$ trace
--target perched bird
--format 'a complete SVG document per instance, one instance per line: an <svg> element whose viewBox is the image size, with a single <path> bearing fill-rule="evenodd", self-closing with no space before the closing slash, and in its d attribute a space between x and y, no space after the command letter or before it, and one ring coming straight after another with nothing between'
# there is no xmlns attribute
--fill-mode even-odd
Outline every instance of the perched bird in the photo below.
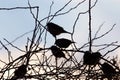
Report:
<svg viewBox="0 0 120 80"><path fill-rule="evenodd" d="M61 48L65 48L69 47L70 44L75 42L72 41L64 38L60 38L62 39L57 39L55 42L56 45Z"/></svg>
<svg viewBox="0 0 120 80"><path fill-rule="evenodd" d="M83 64L87 65L91 64L91 52L89 51L85 51L83 57Z"/></svg>
<svg viewBox="0 0 120 80"><path fill-rule="evenodd" d="M66 58L64 53L63 53L61 49L55 46L51 46L51 48L50 48L53 54L56 58L62 58L60 57Z"/></svg>
<svg viewBox="0 0 120 80"><path fill-rule="evenodd" d="M67 33L71 34L72 33L68 32L65 30L60 26L51 22L50 22L48 23L47 24L47 30L55 37L60 34L63 33Z"/></svg>
<svg viewBox="0 0 120 80"><path fill-rule="evenodd" d="M109 64L105 62L106 63L101 64L101 69L106 77L107 78L109 79L107 80L112 80L112 77L116 74L116 70L113 68L114 67Z"/></svg>
<svg viewBox="0 0 120 80"><path fill-rule="evenodd" d="M92 53L91 56L91 65L95 65L99 63L100 57L103 56L99 53L101 52L94 52L96 53Z"/></svg>
<svg viewBox="0 0 120 80"><path fill-rule="evenodd" d="M27 68L26 70L27 66L28 65L24 65L24 64L20 66L19 65L18 69L15 70L14 75L11 80L16 80L20 78L23 78L27 72Z"/></svg>
<svg viewBox="0 0 120 80"><path fill-rule="evenodd" d="M101 55L99 52L91 53L90 51L86 51L84 54L83 59L83 64L90 65L94 65L98 64L100 59Z"/></svg>

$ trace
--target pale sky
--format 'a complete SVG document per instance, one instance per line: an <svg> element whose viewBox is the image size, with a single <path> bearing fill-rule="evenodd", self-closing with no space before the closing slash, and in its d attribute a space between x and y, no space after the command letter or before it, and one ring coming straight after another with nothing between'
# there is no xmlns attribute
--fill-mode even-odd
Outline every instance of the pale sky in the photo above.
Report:
<svg viewBox="0 0 120 80"><path fill-rule="evenodd" d="M104 24L99 33L98 32L98 36L99 36L109 30L113 25L114 24L116 24L115 28L107 35L102 38L98 40L94 41L94 44L98 44L96 45L103 44L111 43L117 41L120 46L120 36L119 38L120 32L120 0L98 0L97 4L96 5L92 10L92 38L98 29L100 25L104 23ZM5 44L7 43L2 39L5 38L10 42L12 41L16 38L25 33L34 29L34 20L29 10L19 9L15 9L17 10L8 10L10 11L4 10L0 10L0 41L1 41ZM86 0L86 2L82 4L77 8L69 13L65 15L59 16L54 18L52 21L53 22L62 26L66 30L70 32L72 32L72 28L76 18L79 12L83 12L87 10L88 10L88 0ZM39 6L39 20L43 19L43 18L48 16L49 9L52 2L53 1L54 1L51 12L52 14L65 5L69 0L34 0L30 0L31 6ZM88 14L84 14L80 16L75 28L74 39L78 48L80 47L88 41ZM0 0L0 8L4 8L23 7L28 7L28 3L27 0ZM28 34L14 42L13 44L18 47L25 50L25 46L27 41L27 37L31 37L32 33L30 33ZM23 54L24 53L22 53L16 49L10 46L7 46L7 48L11 51L11 55L15 58L14 59L18 57ZM0 60L2 60L8 62L8 56L7 52L3 47L1 50L1 44L0 47ZM78 2L83 0L81 0L73 0L72 3L67 6L62 12L64 12L75 6ZM47 46L51 46L54 42L54 39L52 35L48 33L47 40ZM113 52L108 54L105 58L106 58L109 56L114 56L118 55L120 58L120 49L117 49L117 50ZM103 55L109 50L111 50L112 47L111 47L99 52ZM67 34L63 34L59 36L58 37L58 38L62 37L66 38L66 37L70 39L70 36ZM78 53L74 54L76 55L78 60L81 60L82 55L81 55ZM95 51L101 48L97 47L99 48L94 48L93 46L92 50ZM0 68L3 66L0 61ZM45 25L44 22L43 25ZM96 0L91 0L94 1Z"/></svg>
<svg viewBox="0 0 120 80"><path fill-rule="evenodd" d="M107 31L112 27L112 25L116 23L116 26L108 35L97 41L96 40L96 44L103 44L110 43L118 40L120 45L120 36L119 38L120 30L120 0L98 0L98 2L94 8L92 10L92 25L93 33L94 35L100 25L104 22L105 22L101 30L99 35L106 32ZM0 40L6 43L3 39L4 38L5 38L10 41L14 40L17 37L24 33L33 29L34 27L34 20L31 15L29 11L30 10L22 10L18 9L20 10L14 10L6 11L0 10ZM87 2L86 2L80 6L75 10L71 11L69 14L57 17L51 21L65 27L66 30L71 32L72 31L72 27L77 16L78 12L82 12L87 10L88 8ZM52 13L53 13L62 7L68 0L34 0L30 0L32 6L39 6L39 18L40 20L48 15L48 11L52 1L54 1L54 3L52 9ZM78 48L79 47L83 44L86 43L88 35L88 16L86 13L85 15L81 15L79 20L76 26L75 31L74 38L77 43ZM0 0L0 8L4 8L19 7L28 7L27 0ZM24 46L22 45L25 45L27 37L29 37L29 34L24 37L20 39L14 43L17 46L19 46L24 49ZM82 0L74 0L63 12L69 9ZM52 44L51 41L53 41L52 37L49 33L48 35L51 37L48 37L48 45ZM5 51L1 50L0 52L2 55L3 57ZM70 37L66 35L65 35L64 37ZM115 51L118 52L120 51L120 50ZM94 48L93 50L95 50ZM1 56L0 58L1 60ZM52 40L49 40L50 39ZM24 44L21 44L22 43ZM15 54L15 51L14 52Z"/></svg>

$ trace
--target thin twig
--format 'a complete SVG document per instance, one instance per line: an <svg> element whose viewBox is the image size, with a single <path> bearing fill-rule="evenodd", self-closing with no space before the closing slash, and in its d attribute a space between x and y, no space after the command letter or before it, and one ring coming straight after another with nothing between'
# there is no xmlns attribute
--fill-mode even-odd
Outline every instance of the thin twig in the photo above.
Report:
<svg viewBox="0 0 120 80"><path fill-rule="evenodd" d="M92 52L92 30L91 32L92 25L91 22L92 24L91 20L92 22L91 15L91 0L89 0L89 51Z"/></svg>
<svg viewBox="0 0 120 80"><path fill-rule="evenodd" d="M17 49L22 52L26 52L25 51L19 48L11 43L6 39L4 38L5 41L13 47Z"/></svg>

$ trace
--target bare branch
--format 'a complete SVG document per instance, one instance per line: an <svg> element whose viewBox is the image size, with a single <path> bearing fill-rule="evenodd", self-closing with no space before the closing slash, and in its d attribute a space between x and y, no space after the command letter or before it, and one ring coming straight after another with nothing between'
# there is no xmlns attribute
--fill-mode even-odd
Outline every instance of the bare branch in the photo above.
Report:
<svg viewBox="0 0 120 80"><path fill-rule="evenodd" d="M25 51L15 46L6 39L4 38L5 41L13 47L17 49L22 52L26 52Z"/></svg>

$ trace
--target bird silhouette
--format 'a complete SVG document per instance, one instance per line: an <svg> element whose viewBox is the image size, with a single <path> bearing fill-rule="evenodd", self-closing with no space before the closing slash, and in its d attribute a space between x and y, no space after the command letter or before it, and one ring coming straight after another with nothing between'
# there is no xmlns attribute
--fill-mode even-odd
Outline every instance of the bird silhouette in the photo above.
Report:
<svg viewBox="0 0 120 80"><path fill-rule="evenodd" d="M63 33L67 33L71 34L72 33L68 32L65 30L60 26L54 23L50 22L48 23L47 24L47 30L55 37L60 34Z"/></svg>
<svg viewBox="0 0 120 80"><path fill-rule="evenodd" d="M107 80L112 80L112 77L116 74L116 70L113 68L114 67L109 64L105 62L106 63L101 64L101 69L106 77L107 78L109 79Z"/></svg>
<svg viewBox="0 0 120 80"><path fill-rule="evenodd" d="M91 65L95 65L99 63L100 57L103 56L99 53L101 52L94 52L96 53L92 53L91 56Z"/></svg>
<svg viewBox="0 0 120 80"><path fill-rule="evenodd" d="M51 46L51 48L50 48L53 54L56 58L62 58L60 57L66 58L64 53L63 53L61 49L55 46Z"/></svg>
<svg viewBox="0 0 120 80"><path fill-rule="evenodd" d="M56 45L61 48L65 48L69 47L70 44L75 42L72 41L64 38L60 38L62 39L57 39L55 42Z"/></svg>
<svg viewBox="0 0 120 80"><path fill-rule="evenodd" d="M101 56L102 55L98 52L93 53L89 51L85 51L87 52L84 52L83 60L83 64L90 65L94 65L98 64Z"/></svg>
<svg viewBox="0 0 120 80"><path fill-rule="evenodd" d="M18 69L15 70L14 75L11 79L12 80L16 80L20 78L23 78L27 72L27 68L26 70L27 66L28 65L24 65L24 64L20 66L19 65Z"/></svg>
<svg viewBox="0 0 120 80"><path fill-rule="evenodd" d="M90 62L91 58L91 52L89 51L85 51L83 57L83 64L87 65L91 64L91 60Z"/></svg>

